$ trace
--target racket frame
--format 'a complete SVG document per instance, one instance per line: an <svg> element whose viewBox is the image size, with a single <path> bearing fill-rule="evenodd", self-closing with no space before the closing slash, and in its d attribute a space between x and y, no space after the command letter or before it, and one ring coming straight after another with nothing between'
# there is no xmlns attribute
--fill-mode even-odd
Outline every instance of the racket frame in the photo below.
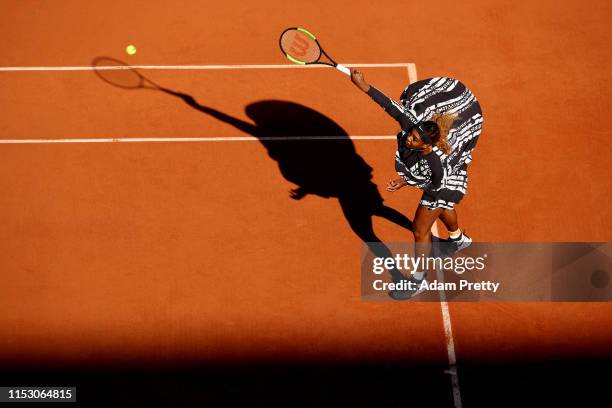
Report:
<svg viewBox="0 0 612 408"><path fill-rule="evenodd" d="M279 38L279 46L286 58L295 63L301 65L325 65L333 67L337 69L345 74L350 76L351 72L349 68L343 65L336 63L334 59L329 56L314 35L306 29L298 27L291 27L284 30L281 34ZM305 34L315 41L315 42L319 48L319 55L315 61L311 62L307 62L301 61L291 56L283 49L282 44L282 38L285 33L291 30L296 30L301 32ZM325 55L332 63L324 62L320 61L322 55Z"/></svg>
<svg viewBox="0 0 612 408"><path fill-rule="evenodd" d="M92 67L95 74L106 83L119 88L129 90L143 89L160 90L165 91L166 89L157 84L140 73L137 68L135 68L120 60L109 57L97 57L92 63ZM129 75L132 75L136 78L138 78L138 85L134 86L124 86L114 82L103 74L102 71L128 71ZM112 65L101 65L100 61L107 61L112 63Z"/></svg>

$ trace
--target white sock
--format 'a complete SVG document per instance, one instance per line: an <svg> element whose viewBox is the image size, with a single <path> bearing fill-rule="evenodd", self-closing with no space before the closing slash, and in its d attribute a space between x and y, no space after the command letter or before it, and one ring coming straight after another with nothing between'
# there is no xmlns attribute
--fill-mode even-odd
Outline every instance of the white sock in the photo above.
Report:
<svg viewBox="0 0 612 408"><path fill-rule="evenodd" d="M456 231L449 231L449 237L453 239L456 239L460 237L462 233L461 229L457 229Z"/></svg>

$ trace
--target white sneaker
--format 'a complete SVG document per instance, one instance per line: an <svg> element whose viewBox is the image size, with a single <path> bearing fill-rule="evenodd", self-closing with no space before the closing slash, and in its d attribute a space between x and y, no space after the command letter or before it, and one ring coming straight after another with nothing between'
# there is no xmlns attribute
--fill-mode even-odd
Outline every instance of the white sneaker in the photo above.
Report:
<svg viewBox="0 0 612 408"><path fill-rule="evenodd" d="M455 239L451 238L448 239L448 242L454 246L455 252L455 253L460 251L470 246L472 242L472 239L465 233L463 231L459 237Z"/></svg>

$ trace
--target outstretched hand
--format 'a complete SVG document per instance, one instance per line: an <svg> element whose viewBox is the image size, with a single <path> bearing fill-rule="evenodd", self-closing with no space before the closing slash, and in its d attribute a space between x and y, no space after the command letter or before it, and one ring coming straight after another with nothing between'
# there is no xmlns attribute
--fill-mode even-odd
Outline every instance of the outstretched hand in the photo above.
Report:
<svg viewBox="0 0 612 408"><path fill-rule="evenodd" d="M357 70L351 70L351 81L359 88L364 92L368 92L369 88L370 88L369 84L365 81L364 76L362 72Z"/></svg>
<svg viewBox="0 0 612 408"><path fill-rule="evenodd" d="M404 178L399 178L389 181L387 184L387 188L386 186L387 191L394 192L407 185L407 183Z"/></svg>

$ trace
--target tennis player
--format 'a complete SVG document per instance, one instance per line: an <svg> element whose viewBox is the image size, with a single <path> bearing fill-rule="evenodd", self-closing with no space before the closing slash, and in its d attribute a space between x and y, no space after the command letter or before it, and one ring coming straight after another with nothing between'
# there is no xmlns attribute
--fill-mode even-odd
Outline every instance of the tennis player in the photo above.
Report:
<svg viewBox="0 0 612 408"><path fill-rule="evenodd" d="M355 69L351 73L351 80L360 89L365 92L393 118L399 123L401 129L397 136L398 148L395 154L395 169L400 177L387 182L387 191L394 192L408 185L421 189L423 193L414 217L413 233L416 244L428 244L420 247L420 253L431 248L431 227L438 218L443 222L448 231L450 243L454 252L459 251L469 246L473 240L459 228L456 206L467 192L468 166L472 159L472 151L475 147L481 131L483 118L480 106L472 92L463 84L456 79L441 77L422 80L409 85L401 94L399 104L365 81L363 73Z"/></svg>

